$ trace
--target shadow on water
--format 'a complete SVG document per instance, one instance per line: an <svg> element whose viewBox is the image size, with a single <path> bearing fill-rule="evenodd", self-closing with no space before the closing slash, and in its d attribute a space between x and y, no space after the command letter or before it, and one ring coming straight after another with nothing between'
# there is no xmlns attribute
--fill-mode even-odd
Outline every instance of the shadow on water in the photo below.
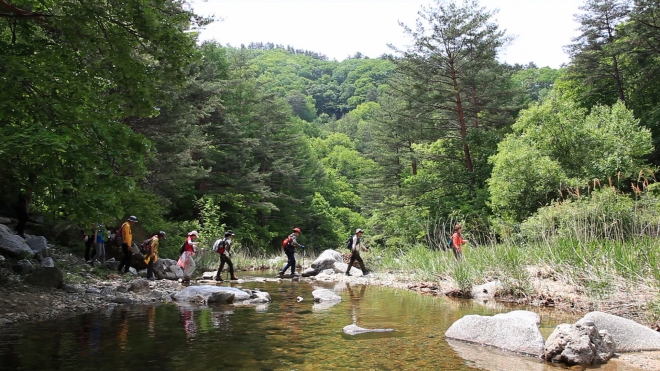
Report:
<svg viewBox="0 0 660 371"><path fill-rule="evenodd" d="M345 283L285 282L248 282L232 286L269 292L273 303L255 306L165 304L157 306L128 306L82 315L61 320L22 324L0 329L0 370L157 370L161 371L176 370L196 371L219 370L530 370L555 370L565 368L560 365L545 364L536 359L516 356L493 349L445 340L444 331L455 321L467 314L489 315L521 308L491 302L484 303L420 295L409 291L362 285L351 286ZM547 310L535 310L542 317L542 331L546 337L558 323L574 322L577 318ZM318 288L329 288L342 297L342 302L332 305L314 303L311 292ZM341 330L350 323L369 329L393 328L393 332L367 333L350 336ZM602 370L631 370L612 363L597 369Z"/></svg>

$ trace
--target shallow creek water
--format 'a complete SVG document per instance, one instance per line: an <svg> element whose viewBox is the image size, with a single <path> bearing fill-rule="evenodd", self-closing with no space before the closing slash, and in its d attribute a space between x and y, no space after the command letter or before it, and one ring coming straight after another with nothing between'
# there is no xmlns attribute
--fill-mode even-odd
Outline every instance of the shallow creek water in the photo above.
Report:
<svg viewBox="0 0 660 371"><path fill-rule="evenodd" d="M232 285L244 288L258 288L271 294L272 303L266 305L239 307L227 305L181 305L173 303L156 306L121 306L113 309L60 320L21 324L0 329L0 370L160 370L206 371L211 370L537 370L561 370L566 366L543 363L534 358L517 356L493 349L446 341L443 333L452 323L467 314L489 315L521 308L495 304L420 295L409 291L373 286L283 280L279 282L249 282ZM573 322L577 319L554 311L532 309L542 317L542 332L546 338L558 323ZM314 304L311 292L320 287L332 289L343 298L342 302L333 306ZM343 333L342 328L353 323L365 328L394 328L393 332L350 336ZM615 360L596 369L602 370L636 370L619 364ZM297 303L298 296L305 299Z"/></svg>

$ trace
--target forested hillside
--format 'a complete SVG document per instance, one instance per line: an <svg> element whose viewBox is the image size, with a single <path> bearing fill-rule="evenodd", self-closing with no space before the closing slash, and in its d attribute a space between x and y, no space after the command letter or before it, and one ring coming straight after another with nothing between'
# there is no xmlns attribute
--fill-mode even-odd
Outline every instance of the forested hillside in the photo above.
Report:
<svg viewBox="0 0 660 371"><path fill-rule="evenodd" d="M660 22L660 4L654 1L585 0L581 34L569 47L572 61L563 69L501 63L499 56L511 39L495 22L493 11L471 0L456 2L439 0L420 11L418 25L401 25L412 46L372 60L359 54L343 61L329 60L321 52L265 43L229 47L218 42L197 43L196 31L212 20L194 15L183 1L71 2L67 1L0 0L0 192L5 210L10 210L20 189L31 193L30 213L42 216L47 224L72 227L97 222L113 224L127 215L137 215L146 230L166 230L172 237L197 228L206 243L228 228L235 232L242 248L258 253L273 252L294 225L304 230L300 241L315 250L339 247L353 229L363 227L373 243L394 250L420 244L431 250L445 247L449 224L461 221L474 242L535 236L529 226L558 205L582 202L588 206L591 195L611 191L631 202L652 195L654 175L660 162ZM176 239L166 243L166 251L175 252Z"/></svg>

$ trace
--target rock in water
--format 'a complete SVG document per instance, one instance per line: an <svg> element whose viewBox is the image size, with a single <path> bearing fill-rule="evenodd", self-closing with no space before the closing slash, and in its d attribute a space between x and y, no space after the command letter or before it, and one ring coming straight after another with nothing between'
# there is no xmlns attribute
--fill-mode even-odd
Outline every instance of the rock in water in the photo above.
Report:
<svg viewBox="0 0 660 371"><path fill-rule="evenodd" d="M457 321L446 331L445 336L450 339L455 339L481 345L490 346L509 351L538 357L543 353L544 345L544 339L538 328L540 317L535 313L527 311L512 311L512 312L491 316L467 315Z"/></svg>
<svg viewBox="0 0 660 371"><path fill-rule="evenodd" d="M593 321L584 319L581 319L573 325L567 324L562 324L556 327L555 331L549 336L544 348L543 358L547 361L558 362L562 362L572 366L577 364L584 365L606 363L614 354L614 342L611 335L605 330L598 331Z"/></svg>
<svg viewBox="0 0 660 371"><path fill-rule="evenodd" d="M342 301L341 297L337 295L332 291L327 289L317 289L312 292L313 297L315 302L320 303L337 303Z"/></svg>
<svg viewBox="0 0 660 371"><path fill-rule="evenodd" d="M364 333L370 333L391 332L395 330L393 329L388 328L386 329L370 329L362 328L354 324L350 324L352 325L348 325L343 328L343 332L349 335L356 335Z"/></svg>
<svg viewBox="0 0 660 371"><path fill-rule="evenodd" d="M601 312L595 311L586 314L583 319L592 321L598 330L606 330L614 339L616 352L631 352L660 350L660 333L631 320Z"/></svg>

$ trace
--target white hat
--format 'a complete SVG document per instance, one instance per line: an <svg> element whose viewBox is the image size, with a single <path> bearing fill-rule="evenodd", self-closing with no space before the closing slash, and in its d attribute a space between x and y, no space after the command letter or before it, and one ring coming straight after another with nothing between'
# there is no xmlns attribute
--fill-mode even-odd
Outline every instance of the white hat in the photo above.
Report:
<svg viewBox="0 0 660 371"><path fill-rule="evenodd" d="M358 228L359 229L356 229L355 233L358 234L356 233L361 233L362 232L363 234L364 231L362 229Z"/></svg>
<svg viewBox="0 0 660 371"><path fill-rule="evenodd" d="M199 235L197 231L194 230L190 232L189 231L188 236L192 236L193 235L197 237L199 237Z"/></svg>

